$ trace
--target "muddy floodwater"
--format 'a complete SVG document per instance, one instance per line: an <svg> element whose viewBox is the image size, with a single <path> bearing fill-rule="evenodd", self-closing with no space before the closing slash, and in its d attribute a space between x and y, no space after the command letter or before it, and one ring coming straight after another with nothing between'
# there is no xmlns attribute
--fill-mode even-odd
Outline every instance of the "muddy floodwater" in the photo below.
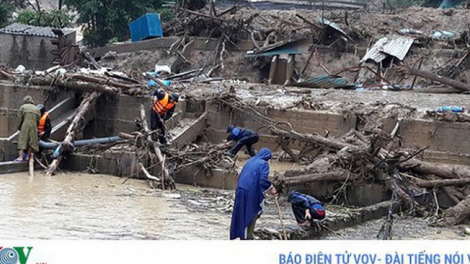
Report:
<svg viewBox="0 0 470 264"><path fill-rule="evenodd" d="M233 204L234 192L230 190L205 189L179 185L176 191L165 191L150 189L146 181L126 179L106 175L74 173L62 173L50 178L45 178L42 172L38 172L32 180L26 173L0 175L0 195L2 199L0 214L0 224L2 228L0 239L120 239L223 240L228 239L231 211ZM398 218L394 222L393 239L469 239L463 232L463 226L448 229L429 227L425 219L407 218ZM334 232L322 239L375 239L384 220L377 220ZM266 198L266 211L257 223L257 229L270 229L279 227L279 217L272 198ZM289 228L297 227L289 205L282 196L280 200L285 225ZM335 213L327 211L332 217Z"/></svg>
<svg viewBox="0 0 470 264"><path fill-rule="evenodd" d="M171 205L171 193L163 193L150 189L146 181L134 180L128 180L124 183L125 179L106 175L95 175L75 173L61 173L51 178L46 178L40 172L32 179L25 173L0 175L0 195L2 199L0 215L0 224L2 228L1 239L151 239L227 239L228 233L225 229L229 224L230 217L213 217L211 213L203 214L194 212L190 214L183 206ZM208 225L214 230L208 232ZM211 222L221 225L211 226Z"/></svg>

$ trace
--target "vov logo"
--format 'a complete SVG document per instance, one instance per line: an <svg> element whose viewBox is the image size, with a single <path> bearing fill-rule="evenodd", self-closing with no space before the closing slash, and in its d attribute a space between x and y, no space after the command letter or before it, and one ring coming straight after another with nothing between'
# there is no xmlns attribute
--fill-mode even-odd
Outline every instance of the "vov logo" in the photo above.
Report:
<svg viewBox="0 0 470 264"><path fill-rule="evenodd" d="M32 249L32 247L26 247L27 251L26 255L25 252L25 247L21 247L5 248L0 246L0 264L26 264Z"/></svg>

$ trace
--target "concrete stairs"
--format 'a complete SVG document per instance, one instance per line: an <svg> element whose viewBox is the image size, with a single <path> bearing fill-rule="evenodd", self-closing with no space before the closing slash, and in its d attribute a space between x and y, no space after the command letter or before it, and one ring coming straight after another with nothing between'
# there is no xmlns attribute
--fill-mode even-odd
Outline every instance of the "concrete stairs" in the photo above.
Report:
<svg viewBox="0 0 470 264"><path fill-rule="evenodd" d="M68 125L74 116L75 110L75 97L68 97L59 103L48 111L51 119L53 128L51 134L51 139L61 141L65 136ZM24 171L28 171L28 165L25 161L24 163L12 162L18 155L16 144L18 139L19 131L18 131L6 138L0 138L0 174Z"/></svg>

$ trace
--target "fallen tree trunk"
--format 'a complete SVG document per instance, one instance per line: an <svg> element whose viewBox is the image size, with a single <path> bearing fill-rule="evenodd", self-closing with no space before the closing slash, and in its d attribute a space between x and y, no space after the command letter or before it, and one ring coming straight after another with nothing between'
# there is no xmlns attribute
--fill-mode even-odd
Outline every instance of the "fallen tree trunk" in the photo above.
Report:
<svg viewBox="0 0 470 264"><path fill-rule="evenodd" d="M449 225L456 225L461 223L465 220L468 220L470 217L470 195L453 207L446 210L444 214L444 218L445 222Z"/></svg>
<svg viewBox="0 0 470 264"><path fill-rule="evenodd" d="M417 160L419 159L411 159L404 162L399 165L400 170L411 170L417 173L422 174L433 174L440 177L448 179L470 178L470 166L461 165L445 164L433 163Z"/></svg>
<svg viewBox="0 0 470 264"><path fill-rule="evenodd" d="M168 170L164 165L164 157L157 143L153 140L152 140L146 117L145 112L144 106L141 104L140 106L140 110L142 122L142 125L144 130L147 135L147 139L151 144L158 160L157 161L157 162L162 164L162 182L166 182L168 183L170 188L175 188L175 184L173 179L170 175ZM162 188L165 189L165 185L163 185Z"/></svg>
<svg viewBox="0 0 470 264"><path fill-rule="evenodd" d="M295 131L290 131L282 130L274 126L270 126L271 131L273 135L281 136L282 137L295 139L303 142L312 143L325 147L328 147L333 149L338 150L345 148L352 152L364 152L365 148L361 148L355 145L354 145L336 140L330 139L320 135L316 134L302 134Z"/></svg>
<svg viewBox="0 0 470 264"><path fill-rule="evenodd" d="M462 179L457 179L441 180L417 181L416 184L421 187L431 188L436 187L450 186L457 185L464 185L470 183L470 178L464 178Z"/></svg>
<svg viewBox="0 0 470 264"><path fill-rule="evenodd" d="M285 184L290 186L294 185L298 185L315 182L324 181L345 181L347 178L348 172L344 170L337 170L333 171L324 173L318 173L303 175L292 177L284 178L283 180Z"/></svg>
<svg viewBox="0 0 470 264"><path fill-rule="evenodd" d="M46 170L46 176L48 177L52 176L55 171L58 167L62 158L64 151L70 151L75 134L75 130L80 126L81 122L84 118L84 116L93 105L96 100L102 94L98 92L94 92L87 95L82 101L80 105L77 109L77 113L69 126L66 132L66 136L62 143L60 147L62 150L57 158L56 157Z"/></svg>
<svg viewBox="0 0 470 264"><path fill-rule="evenodd" d="M470 91L470 86L466 83L461 82L445 77L441 76L428 72L414 68L405 68L405 69L408 73L428 79L436 81L440 83L448 85L463 91Z"/></svg>
<svg viewBox="0 0 470 264"><path fill-rule="evenodd" d="M105 78L103 78L91 76L76 74L65 73L65 76L67 79L74 80L74 79L93 83L111 86L124 89L133 88L135 87L135 85L131 85L118 82Z"/></svg>
<svg viewBox="0 0 470 264"><path fill-rule="evenodd" d="M111 87L103 84L94 83L79 81L56 79L49 77L34 77L29 81L35 85L44 85L51 86L56 85L60 87L82 91L94 91L104 93L112 94L116 94L120 92L120 89Z"/></svg>

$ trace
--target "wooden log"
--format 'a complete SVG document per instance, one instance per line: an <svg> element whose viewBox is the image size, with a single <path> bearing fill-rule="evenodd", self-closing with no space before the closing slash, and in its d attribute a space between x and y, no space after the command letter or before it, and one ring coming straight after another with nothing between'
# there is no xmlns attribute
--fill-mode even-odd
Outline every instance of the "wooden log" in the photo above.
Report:
<svg viewBox="0 0 470 264"><path fill-rule="evenodd" d="M133 140L137 137L134 135L122 132L121 132L117 135L120 137L124 139L128 139Z"/></svg>
<svg viewBox="0 0 470 264"><path fill-rule="evenodd" d="M102 67L94 58L89 52L83 52L81 55L96 69L98 70L102 68Z"/></svg>
<svg viewBox="0 0 470 264"><path fill-rule="evenodd" d="M435 180L423 181L421 180L416 182L417 185L421 187L429 188L438 187L448 186L459 185L464 185L470 183L470 178L464 178L460 179L456 179L440 180Z"/></svg>
<svg viewBox="0 0 470 264"><path fill-rule="evenodd" d="M160 182L160 179L157 177L150 174L145 168L142 164L143 163L138 163L138 166L139 168L144 174L147 178L147 179L152 180L159 182Z"/></svg>
<svg viewBox="0 0 470 264"><path fill-rule="evenodd" d="M317 134L302 134L297 132L293 130L290 131L282 130L274 126L270 126L272 134L284 137L289 138L295 139L303 142L312 143L325 147L327 147L338 150L348 147L349 151L362 153L365 149L359 147L351 144L328 138L322 136Z"/></svg>
<svg viewBox="0 0 470 264"><path fill-rule="evenodd" d="M29 81L35 85L45 85L49 86L56 85L60 87L66 88L83 91L96 91L102 93L112 94L116 94L120 91L118 88L114 88L103 84L92 83L88 82L68 80L56 79L51 78L53 77L34 77Z"/></svg>
<svg viewBox="0 0 470 264"><path fill-rule="evenodd" d="M286 183L285 184L290 186L294 185L298 185L315 182L324 181L345 181L347 178L348 173L344 170L334 170L336 171L332 171L324 173L319 173L309 174L292 177L285 178L282 180Z"/></svg>
<svg viewBox="0 0 470 264"><path fill-rule="evenodd" d="M411 159L407 161L400 164L399 165L400 170L411 170L417 173L424 174L433 174L440 177L448 179L470 178L470 166L449 164L434 163L422 161L417 159Z"/></svg>
<svg viewBox="0 0 470 264"><path fill-rule="evenodd" d="M291 157L294 162L298 163L299 161L299 160L296 154L290 148L285 140L279 139L278 143L279 143L282 149Z"/></svg>
<svg viewBox="0 0 470 264"><path fill-rule="evenodd" d="M459 224L466 220L470 219L470 195L453 207L448 209L444 212L444 219L445 223L451 226Z"/></svg>
<svg viewBox="0 0 470 264"><path fill-rule="evenodd" d="M448 187L444 187L442 188L445 195L447 195L450 200L456 204L457 204L460 202L460 198L459 200L453 193L455 191L451 189L453 188Z"/></svg>
<svg viewBox="0 0 470 264"><path fill-rule="evenodd" d="M34 161L35 161L34 157L34 153L31 153L29 159L29 173L30 177L34 177Z"/></svg>
<svg viewBox="0 0 470 264"><path fill-rule="evenodd" d="M131 85L118 82L105 78L76 74L65 73L65 77L68 79L74 80L78 80L109 86L107 85L111 86L124 89L134 88L135 86L136 85Z"/></svg>
<svg viewBox="0 0 470 264"><path fill-rule="evenodd" d="M410 208L414 208L415 203L411 196L405 191L403 189L400 185L398 180L399 178L398 171L395 167L391 167L389 163L383 161L375 164L375 175L377 179L384 181L386 187L394 193L396 193L399 198Z"/></svg>
<svg viewBox="0 0 470 264"><path fill-rule="evenodd" d="M62 150L63 150L57 158L53 160L53 161L46 170L46 176L48 177L52 176L55 171L58 167L60 163L62 156L64 152L70 151L73 140L75 136L76 129L81 126L81 121L83 120L85 115L94 104L101 94L98 92L94 92L87 95L82 101L80 105L77 109L76 114L68 128L66 132L66 136L61 144Z"/></svg>
<svg viewBox="0 0 470 264"><path fill-rule="evenodd" d="M404 68L408 73L414 75L422 77L428 79L436 81L440 83L448 85L463 91L470 91L470 86L469 84L458 81L442 76L441 76L425 71L414 68Z"/></svg>

